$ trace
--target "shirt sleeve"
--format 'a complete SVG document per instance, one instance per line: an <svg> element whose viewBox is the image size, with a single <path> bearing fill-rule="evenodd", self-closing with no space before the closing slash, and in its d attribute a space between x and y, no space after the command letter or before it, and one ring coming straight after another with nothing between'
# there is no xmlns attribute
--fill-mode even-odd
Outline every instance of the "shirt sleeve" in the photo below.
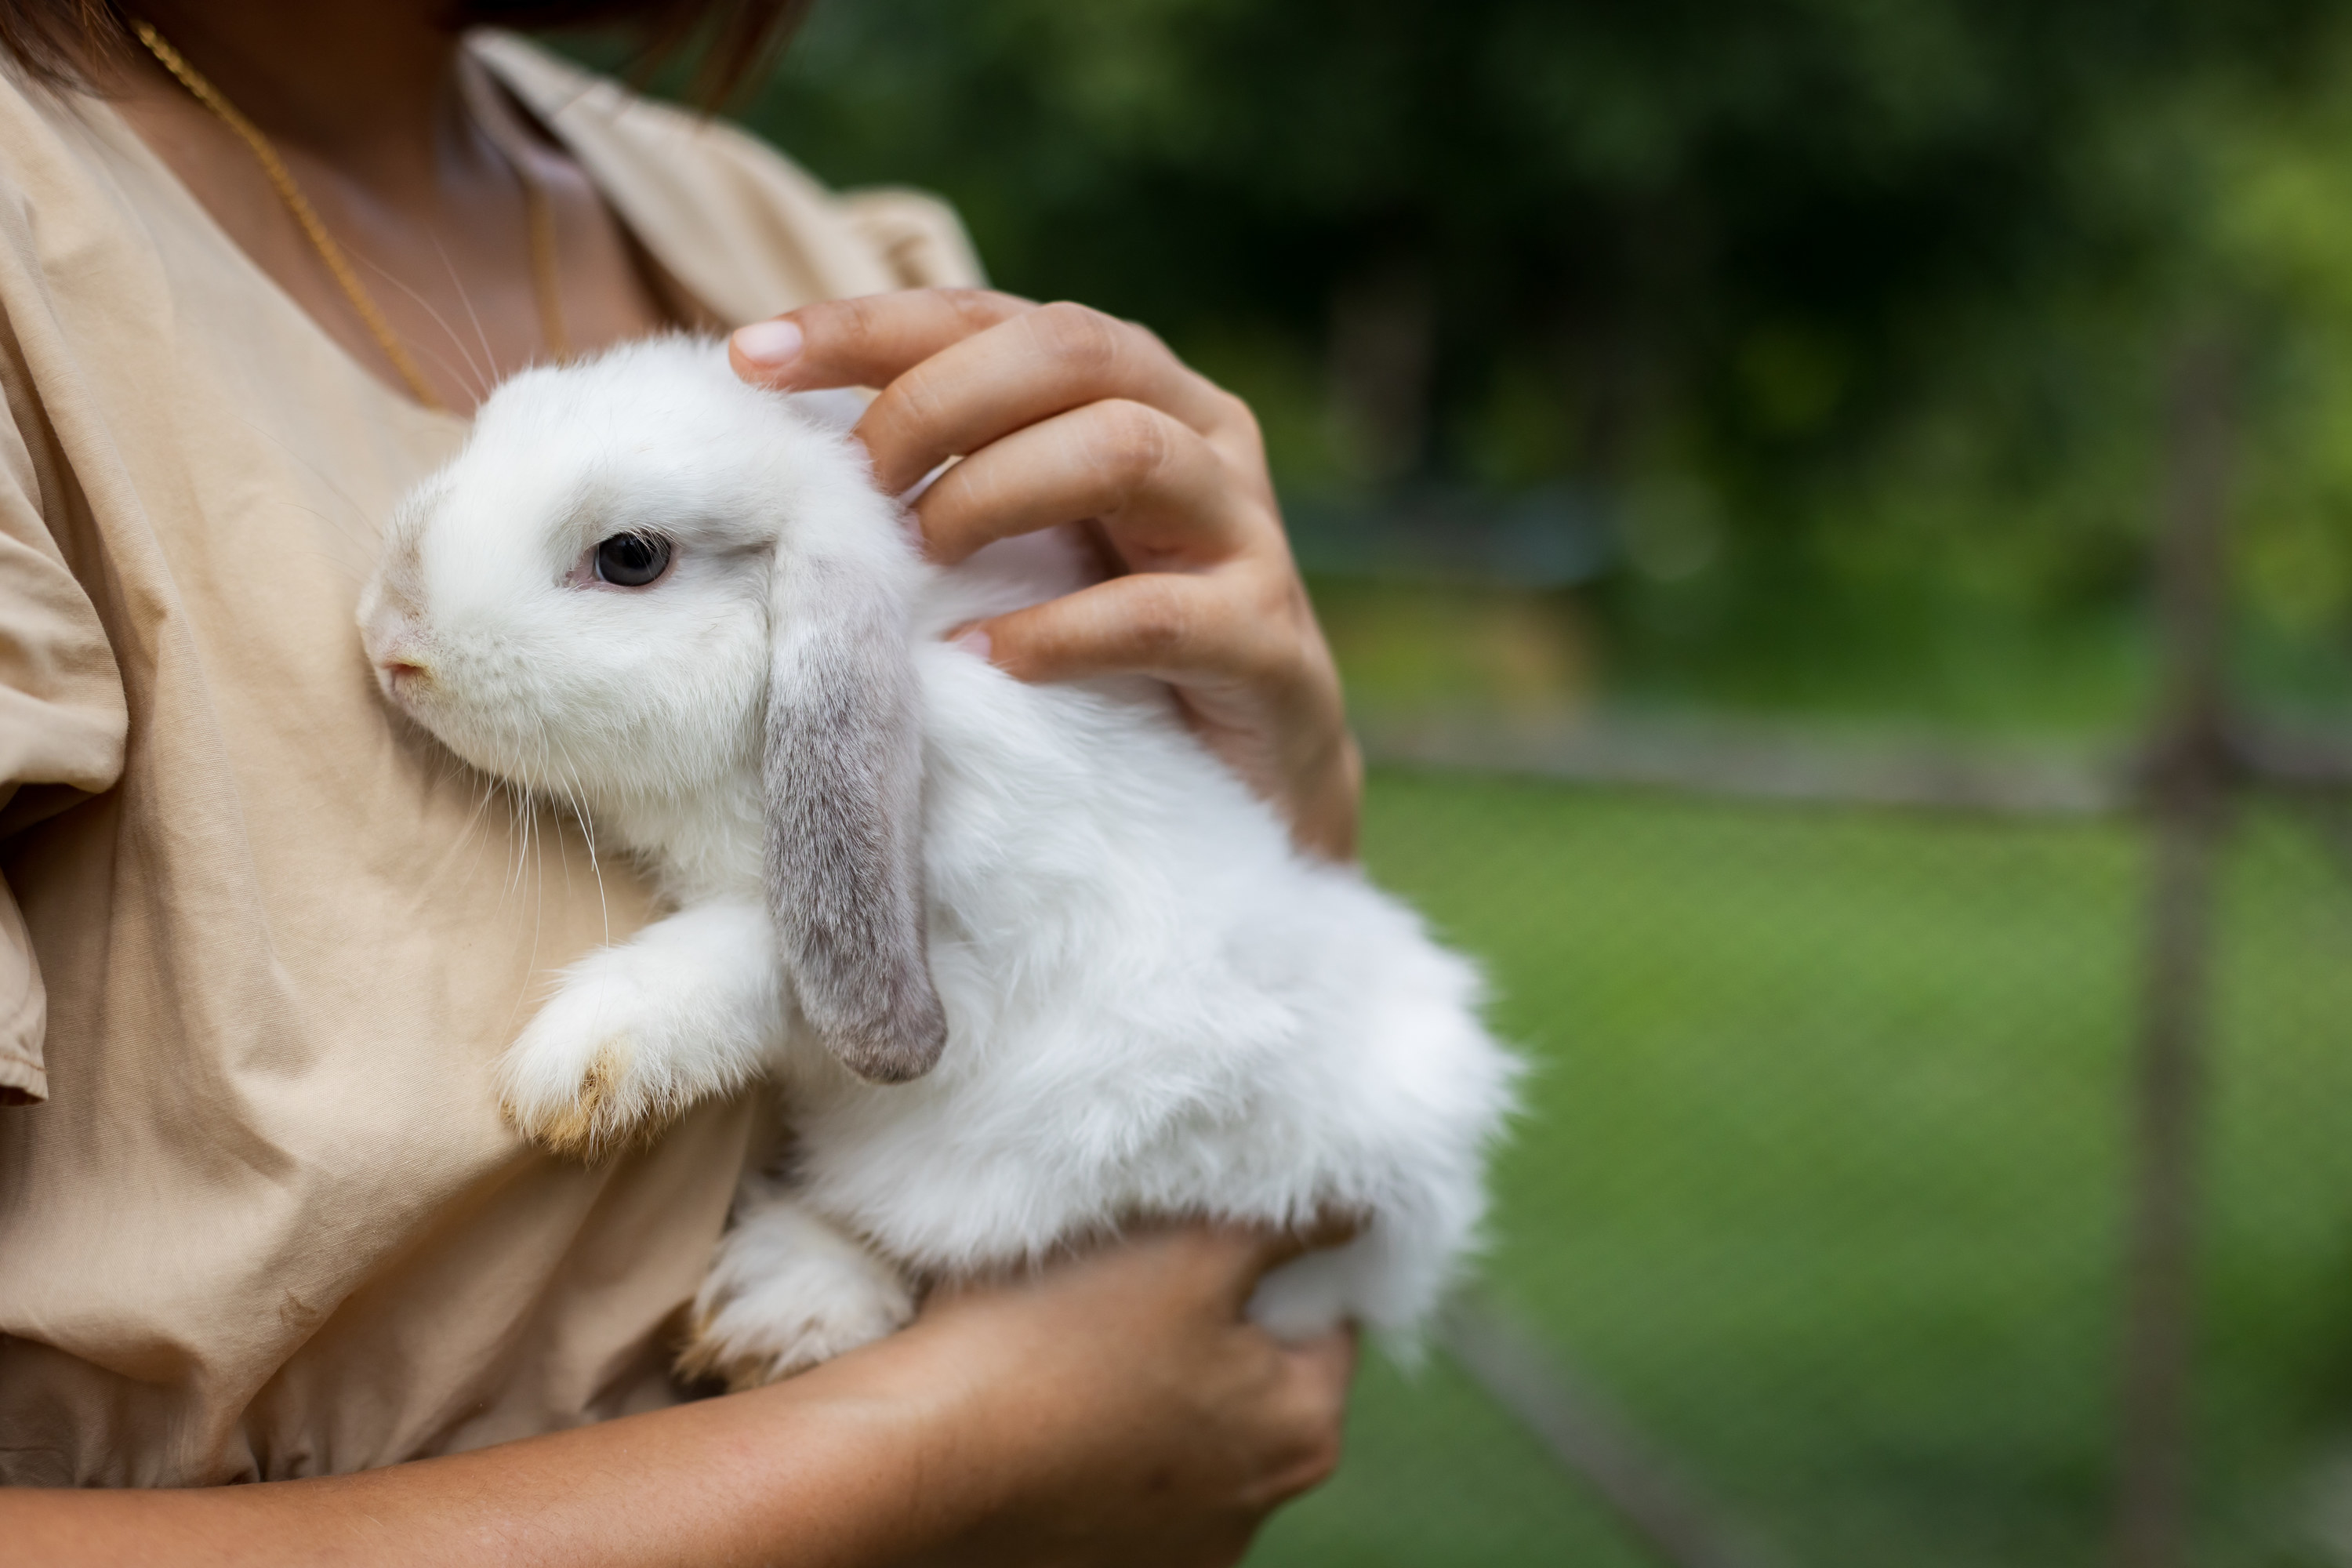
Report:
<svg viewBox="0 0 2352 1568"><path fill-rule="evenodd" d="M0 855L30 825L116 783L122 770L128 710L116 662L97 611L73 574L42 513L37 473L18 426L0 416ZM0 879L0 1104L25 1104L47 1096L43 1050L47 1007L39 970L21 912L5 879Z"/></svg>
<svg viewBox="0 0 2352 1568"><path fill-rule="evenodd" d="M848 226L870 245L903 288L977 288L986 283L983 269L960 217L949 204L929 193L899 187L878 187L845 193L839 200Z"/></svg>

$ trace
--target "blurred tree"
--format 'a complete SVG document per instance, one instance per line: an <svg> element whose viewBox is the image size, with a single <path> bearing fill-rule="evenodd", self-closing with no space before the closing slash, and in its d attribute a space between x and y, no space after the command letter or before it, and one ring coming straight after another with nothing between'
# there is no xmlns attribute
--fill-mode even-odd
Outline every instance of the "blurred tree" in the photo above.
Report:
<svg viewBox="0 0 2352 1568"><path fill-rule="evenodd" d="M2239 289L2300 309L2323 301L2352 352L2352 140L2336 7L2313 0L827 0L745 117L832 182L922 184L960 205L1000 282L1033 296L1077 298L1147 321L1258 405L1287 493L1346 505L1433 484L1500 496L1569 483L1604 500L1624 568L1603 594L1631 643L1752 647L1760 627L1850 647L1855 613L1911 621L1922 596L1962 593L2043 614L2084 615L2127 600L2145 514L2148 366L2189 295ZM2352 568L2294 563L2341 557L2335 513L2352 507L2352 443L2306 435L2263 558L2306 619L2340 618ZM2306 423L2337 431L2352 410L2351 376Z"/></svg>

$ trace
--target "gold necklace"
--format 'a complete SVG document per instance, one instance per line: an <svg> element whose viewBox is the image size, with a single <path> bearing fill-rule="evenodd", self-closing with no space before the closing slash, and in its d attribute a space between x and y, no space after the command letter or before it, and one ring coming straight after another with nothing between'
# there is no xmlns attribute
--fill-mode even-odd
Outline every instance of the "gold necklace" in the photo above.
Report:
<svg viewBox="0 0 2352 1568"><path fill-rule="evenodd" d="M147 22L136 19L132 26L141 42L185 89L249 147L282 202L415 400L428 409L446 412L446 405L437 396L263 132L247 120ZM543 190L511 153L508 156L524 193L533 283L543 336L551 353L559 360L570 358L570 345L561 310L560 286L556 269L552 214Z"/></svg>

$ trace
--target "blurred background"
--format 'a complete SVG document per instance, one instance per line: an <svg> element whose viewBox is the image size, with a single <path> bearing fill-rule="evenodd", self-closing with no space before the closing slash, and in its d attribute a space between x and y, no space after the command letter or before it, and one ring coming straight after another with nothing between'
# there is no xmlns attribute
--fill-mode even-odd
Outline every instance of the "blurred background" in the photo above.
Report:
<svg viewBox="0 0 2352 1568"><path fill-rule="evenodd" d="M2352 7L2286 0L827 0L740 114L831 184L928 186L957 204L1000 284L1137 317L1257 407L1304 564L1370 753L1367 861L1491 970L1498 1024L1538 1062L1528 1113L1501 1166L1489 1263L1417 1371L1370 1363L1339 1479L1276 1522L1254 1564L2352 1564Z"/></svg>

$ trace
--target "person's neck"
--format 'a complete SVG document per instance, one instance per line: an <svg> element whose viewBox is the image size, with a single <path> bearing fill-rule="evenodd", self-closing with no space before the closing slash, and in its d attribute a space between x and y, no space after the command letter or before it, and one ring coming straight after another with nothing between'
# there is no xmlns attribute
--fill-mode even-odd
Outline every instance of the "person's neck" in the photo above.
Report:
<svg viewBox="0 0 2352 1568"><path fill-rule="evenodd" d="M431 187L467 143L457 76L459 37L444 22L447 8L435 0L148 0L135 10L274 142L309 151L383 195Z"/></svg>

